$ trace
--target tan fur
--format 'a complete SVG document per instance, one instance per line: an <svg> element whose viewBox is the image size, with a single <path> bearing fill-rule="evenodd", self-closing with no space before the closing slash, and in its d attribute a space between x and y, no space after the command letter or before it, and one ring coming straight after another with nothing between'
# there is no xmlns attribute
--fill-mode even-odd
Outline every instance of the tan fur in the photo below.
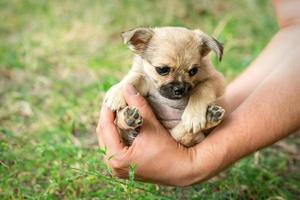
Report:
<svg viewBox="0 0 300 200"><path fill-rule="evenodd" d="M113 110L118 111L122 110L126 105L126 103L121 92L121 88L124 83L131 83L137 90L142 95L146 97L152 96L159 102L164 102L174 107L182 110L181 120L176 126L171 128L170 131L173 138L184 145L190 146L201 141L204 137L201 131L217 125L220 121L215 122L207 120L207 108L219 97L224 93L224 80L222 75L216 71L209 61L207 55L210 50L214 50L220 60L222 56L222 50L220 44L199 30L190 30L185 28L173 27L165 27L161 28L155 28L151 29L143 28L132 30L122 34L124 42L128 44L135 54L132 67L129 73L125 76L121 82L111 88L108 92L105 99L105 104ZM162 86L174 81L183 81L188 82L192 87L189 98L176 101L166 99L155 92ZM155 71L155 67L161 66L168 66L172 69L169 74L165 76L161 76ZM194 76L190 77L188 72L193 66L198 66L198 73ZM182 109L180 105L185 105ZM187 100L185 104L183 100Z"/></svg>

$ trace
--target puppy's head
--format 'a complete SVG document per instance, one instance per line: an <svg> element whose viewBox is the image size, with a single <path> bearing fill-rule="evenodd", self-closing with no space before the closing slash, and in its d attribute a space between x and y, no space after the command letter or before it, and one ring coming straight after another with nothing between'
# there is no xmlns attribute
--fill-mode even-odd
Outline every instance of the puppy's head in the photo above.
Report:
<svg viewBox="0 0 300 200"><path fill-rule="evenodd" d="M222 59L223 47L219 42L199 30L190 30L185 28L173 27L165 27L161 28L139 28L123 33L122 36L124 43L128 44L129 48L143 60L144 71L152 80L155 87L160 93L163 96L170 99L179 99L184 97L201 81L208 77L209 71L206 57L211 50L214 50L220 61Z"/></svg>

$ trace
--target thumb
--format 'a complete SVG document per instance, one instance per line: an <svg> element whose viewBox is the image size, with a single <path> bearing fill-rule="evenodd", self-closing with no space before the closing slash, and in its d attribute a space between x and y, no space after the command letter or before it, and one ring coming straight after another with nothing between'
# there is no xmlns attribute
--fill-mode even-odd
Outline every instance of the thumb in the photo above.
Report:
<svg viewBox="0 0 300 200"><path fill-rule="evenodd" d="M137 107L143 117L155 117L154 113L153 113L151 108L148 104L144 97L142 97L134 87L133 85L129 84L125 84L122 88L123 95L126 101L129 106L132 106Z"/></svg>

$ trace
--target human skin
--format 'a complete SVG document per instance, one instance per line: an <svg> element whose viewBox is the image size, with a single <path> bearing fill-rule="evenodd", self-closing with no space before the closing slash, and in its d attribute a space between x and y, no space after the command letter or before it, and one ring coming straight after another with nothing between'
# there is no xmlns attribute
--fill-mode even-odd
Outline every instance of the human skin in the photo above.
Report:
<svg viewBox="0 0 300 200"><path fill-rule="evenodd" d="M122 90L127 103L138 108L143 116L144 122L139 134L131 147L126 147L121 143L117 130L114 124L114 113L103 105L97 130L100 147L106 146L108 150L108 156L114 155L112 159L106 161L112 169L114 175L125 179L128 175L129 164L136 164L135 178L138 180L168 185L185 186L201 182L215 175L243 157L271 144L287 136L294 131L300 128L300 46L295 44L300 44L300 1L296 0L273 0L280 29L254 62L236 79L228 86L223 97L219 102L229 113L223 123L219 126L201 143L191 148L186 148L178 144L170 137L169 132L158 122L144 98L137 94L133 87L128 85Z"/></svg>

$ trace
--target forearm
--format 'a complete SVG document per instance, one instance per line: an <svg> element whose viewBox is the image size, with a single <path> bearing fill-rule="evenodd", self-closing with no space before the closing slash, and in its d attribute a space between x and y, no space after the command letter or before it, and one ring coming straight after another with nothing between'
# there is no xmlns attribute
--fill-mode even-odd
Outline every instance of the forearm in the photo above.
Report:
<svg viewBox="0 0 300 200"><path fill-rule="evenodd" d="M267 46L254 62L237 78L231 83L227 86L226 91L221 101L221 105L225 107L228 114L237 108L255 89L263 80L269 76L272 71L279 67L278 65L284 57L286 55L291 51L294 51L295 45L300 40L296 36L300 34L299 30L300 26L296 25L294 26L285 28L279 31L273 38Z"/></svg>
<svg viewBox="0 0 300 200"><path fill-rule="evenodd" d="M234 162L256 150L268 145L284 137L300 126L300 90L299 68L300 58L299 39L300 30L293 26L285 26L272 40L264 52L240 78L228 87L231 89L226 91L225 95L233 112L226 111L230 113L223 123L217 128L201 143L191 148L185 148L175 142L157 120L145 100L131 87L124 87L123 95L128 105L137 107L143 116L144 122L139 134L132 146L125 148L120 142L119 134L114 124L114 114L109 109L103 108L101 114L100 126L97 130L101 147L107 146L109 155L115 155L111 160L107 160L112 169L114 175L127 178L130 164L136 164L135 179L171 185L183 186L202 181L214 175Z"/></svg>
<svg viewBox="0 0 300 200"><path fill-rule="evenodd" d="M300 25L300 1L296 0L274 0L274 3L280 29L278 33L274 35L272 39L266 47L261 53L242 74L233 81L227 86L226 92L222 100L226 107L227 113L231 112L247 98L251 93L272 71L278 67L278 63L282 60L282 56L288 53L288 51L293 50L298 42L297 41L297 35L299 35L299 31L295 31L292 29L297 29Z"/></svg>
<svg viewBox="0 0 300 200"><path fill-rule="evenodd" d="M273 2L275 9L276 14L278 23L280 28L282 28L298 23L299 25L300 21L300 14L299 10L300 6L300 1L298 0L273 0Z"/></svg>
<svg viewBox="0 0 300 200"><path fill-rule="evenodd" d="M263 81L255 90L235 111L230 114L223 124L213 131L211 135L196 147L195 158L195 170L200 174L195 181L201 181L211 176L225 168L234 162L258 149L262 148L273 143L286 136L290 133L300 128L300 81L299 77L300 71L300 47L293 47L286 52L281 58L280 62L277 63L277 69L270 74L268 78ZM209 174L204 174L200 171L209 172ZM290 39L294 41L293 39L290 34Z"/></svg>

